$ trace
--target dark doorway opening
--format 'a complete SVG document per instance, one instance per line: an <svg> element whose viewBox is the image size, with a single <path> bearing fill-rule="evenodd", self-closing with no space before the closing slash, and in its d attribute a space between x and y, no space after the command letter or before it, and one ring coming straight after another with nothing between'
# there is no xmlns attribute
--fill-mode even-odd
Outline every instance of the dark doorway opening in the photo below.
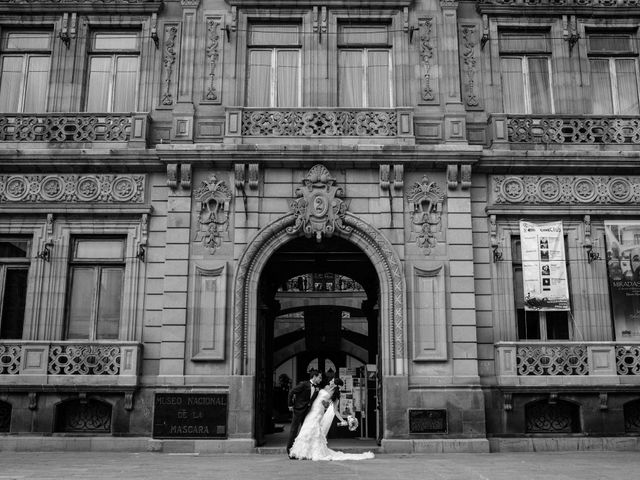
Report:
<svg viewBox="0 0 640 480"><path fill-rule="evenodd" d="M332 427L328 438L361 438L379 439L380 412L379 341L379 279L373 264L362 250L345 239L334 237L318 241L299 237L282 246L270 257L261 274L258 295L256 377L256 405L255 434L258 445L285 446L290 417L287 405L288 392L297 382L308 379L308 369L316 368L325 373L326 377L340 376L345 382L341 397L340 408L342 415L353 414L361 424L354 433L343 427Z"/></svg>

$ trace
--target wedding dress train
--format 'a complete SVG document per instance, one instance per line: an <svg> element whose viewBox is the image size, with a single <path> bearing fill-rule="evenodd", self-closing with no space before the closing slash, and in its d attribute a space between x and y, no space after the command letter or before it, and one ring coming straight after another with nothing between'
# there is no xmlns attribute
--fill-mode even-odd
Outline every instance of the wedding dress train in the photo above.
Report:
<svg viewBox="0 0 640 480"><path fill-rule="evenodd" d="M316 461L323 460L328 460L332 461L341 460L361 460L373 458L374 454L371 452L367 452L359 454L351 454L333 450L328 448L326 435L333 421L334 414L332 402L326 410L322 402L330 402L330 396L328 392L321 389L306 417L290 452L290 456L299 459L308 459Z"/></svg>

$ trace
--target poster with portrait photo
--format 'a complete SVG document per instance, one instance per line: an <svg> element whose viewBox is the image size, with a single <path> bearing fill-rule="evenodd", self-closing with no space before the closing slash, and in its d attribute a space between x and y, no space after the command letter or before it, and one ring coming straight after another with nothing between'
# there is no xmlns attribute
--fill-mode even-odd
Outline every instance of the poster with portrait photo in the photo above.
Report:
<svg viewBox="0 0 640 480"><path fill-rule="evenodd" d="M565 256L564 239L562 222L554 222L543 224L537 224L525 221L520 221L520 226L524 296L524 309L531 311L561 311L570 310Z"/></svg>
<svg viewBox="0 0 640 480"><path fill-rule="evenodd" d="M616 340L640 340L640 220L624 221L605 221L605 235L607 270L610 290L612 310Z"/></svg>

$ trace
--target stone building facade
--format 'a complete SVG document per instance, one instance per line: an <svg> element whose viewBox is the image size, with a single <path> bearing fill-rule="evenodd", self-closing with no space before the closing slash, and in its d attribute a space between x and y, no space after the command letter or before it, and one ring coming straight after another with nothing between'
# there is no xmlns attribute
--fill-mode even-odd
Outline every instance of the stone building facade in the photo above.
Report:
<svg viewBox="0 0 640 480"><path fill-rule="evenodd" d="M280 374L300 380L310 365L360 372L368 401L361 420L386 452L475 451L580 448L638 448L640 425L640 311L634 278L621 298L614 293L608 262L614 253L604 240L610 225L627 225L640 254L640 224L638 31L640 10L637 0L573 0L373 0L369 2L284 0L0 0L0 379L0 449L24 448L35 437L52 448L150 448L224 452L249 451L269 440ZM571 311L530 313L524 309L519 220L562 223ZM207 417L169 425L171 415L202 414L186 404L208 404ZM617 307L629 305L622 330Z"/></svg>

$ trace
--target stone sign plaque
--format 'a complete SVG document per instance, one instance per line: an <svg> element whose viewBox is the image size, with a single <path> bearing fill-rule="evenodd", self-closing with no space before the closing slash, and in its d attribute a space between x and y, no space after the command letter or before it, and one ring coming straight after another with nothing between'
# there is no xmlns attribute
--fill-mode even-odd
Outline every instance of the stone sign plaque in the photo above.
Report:
<svg viewBox="0 0 640 480"><path fill-rule="evenodd" d="M447 411L444 409L409 409L409 433L447 433Z"/></svg>
<svg viewBox="0 0 640 480"><path fill-rule="evenodd" d="M228 393L155 393L154 411L153 438L227 438L227 427Z"/></svg>

